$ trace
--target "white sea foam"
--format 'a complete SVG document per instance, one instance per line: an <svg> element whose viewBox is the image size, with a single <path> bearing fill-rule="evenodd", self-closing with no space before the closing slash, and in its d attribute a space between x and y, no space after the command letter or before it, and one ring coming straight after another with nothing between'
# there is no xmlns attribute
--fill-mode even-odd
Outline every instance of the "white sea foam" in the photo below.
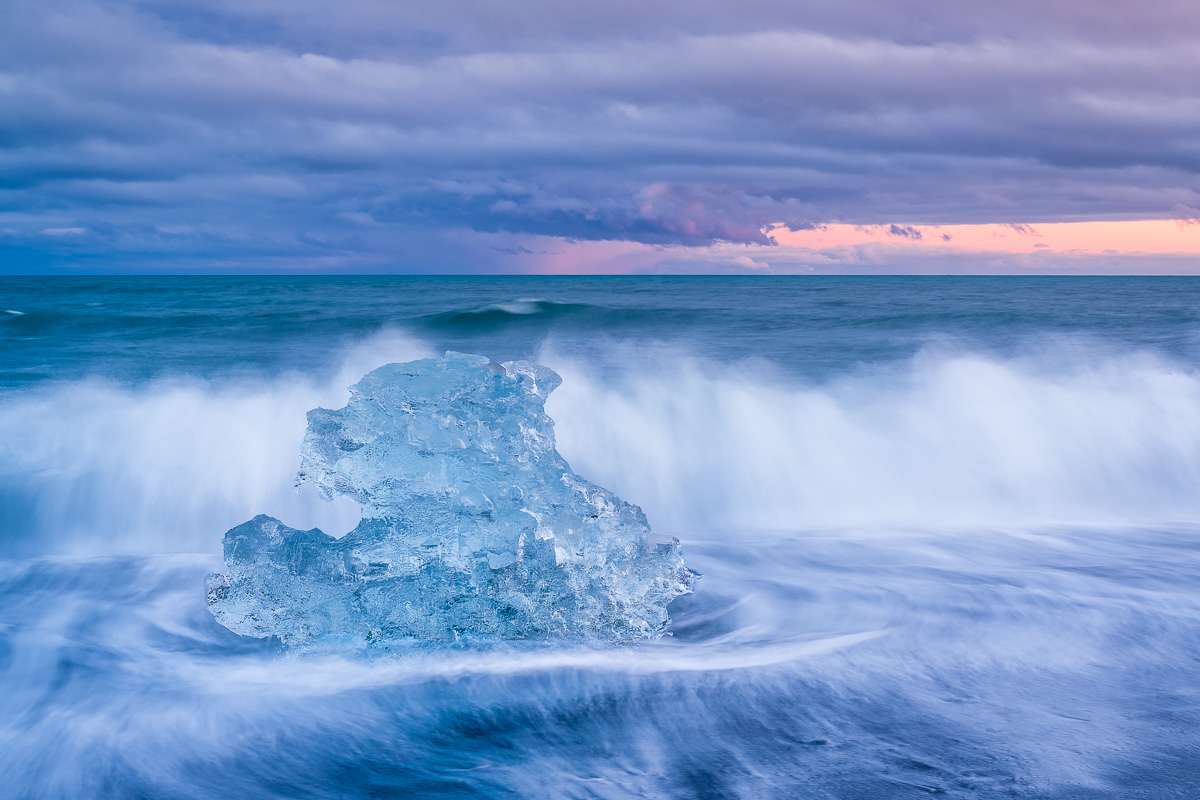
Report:
<svg viewBox="0 0 1200 800"><path fill-rule="evenodd" d="M785 378L762 365L733 367L662 355L654 367L601 378L592 365L547 353L544 359L564 377L563 387L548 403L562 452L576 470L638 501L660 533L877 525L968 525L1002 523L1112 522L1189 520L1200 514L1200 375L1149 354L1124 354L1074 348L1070 355L1055 351L1008 359L961 352L929 351L883 370L816 385Z"/></svg>
<svg viewBox="0 0 1200 800"><path fill-rule="evenodd" d="M517 315L534 315L542 312L549 302L535 298L523 298L519 300L485 306L480 310L498 310Z"/></svg>
<svg viewBox="0 0 1200 800"><path fill-rule="evenodd" d="M317 527L339 536L358 524L358 507L351 501L322 502L311 487L297 492L294 487L307 411L318 406L341 407L348 398L347 387L376 365L430 355L428 349L402 336L386 335L346 350L334 375L324 379L292 373L271 380L210 382L184 376L132 387L93 379L47 385L28 393L10 393L0 400L0 489L6 502L0 505L0 526L10 532L3 545L22 554L87 554L157 552L220 552L220 534L259 512L272 514L302 528Z"/></svg>
<svg viewBox="0 0 1200 800"><path fill-rule="evenodd" d="M881 525L942 526L1013 524L1162 522L1200 518L1200 375L1154 356L1080 349L1004 359L972 353L929 351L887 369L817 384L783 376L765 366L715 364L664 351L625 361L618 351L604 369L546 349L541 359L565 378L548 405L563 454L578 473L643 506L657 533L693 538L735 530L787 530ZM256 381L162 380L134 387L93 380L53 384L0 398L0 492L9 548L23 553L216 552L223 531L262 511L300 528L315 526L339 536L357 524L357 510L348 500L331 506L292 488L308 409L344 405L347 386L376 365L431 354L428 346L395 334L373 339L346 351L334 376L324 379L294 373Z"/></svg>

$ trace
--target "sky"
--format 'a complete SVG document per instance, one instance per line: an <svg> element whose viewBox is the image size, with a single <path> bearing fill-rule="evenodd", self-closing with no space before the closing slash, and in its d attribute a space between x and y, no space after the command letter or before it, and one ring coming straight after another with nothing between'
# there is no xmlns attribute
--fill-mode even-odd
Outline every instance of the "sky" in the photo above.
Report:
<svg viewBox="0 0 1200 800"><path fill-rule="evenodd" d="M827 273L1200 274L1200 6L1193 0L858 0L709 2L705 0L440 0L5 0L0 15L0 273Z"/></svg>

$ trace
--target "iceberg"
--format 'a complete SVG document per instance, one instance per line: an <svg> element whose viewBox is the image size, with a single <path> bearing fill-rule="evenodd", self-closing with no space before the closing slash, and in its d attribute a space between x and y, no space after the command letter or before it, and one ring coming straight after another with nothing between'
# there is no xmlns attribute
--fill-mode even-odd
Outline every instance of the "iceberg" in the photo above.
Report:
<svg viewBox="0 0 1200 800"><path fill-rule="evenodd" d="M498 365L485 357L449 352L444 357L383 366L362 377L342 410L310 410L297 483L312 481L326 500L342 494L359 501L361 524L339 540L316 529L299 531L263 514L227 532L222 542L227 573L207 577L208 608L221 624L239 634L252 637L276 636L286 645L388 646L414 642L483 642L499 639L574 639L628 641L664 634L669 624L667 604L690 591L698 575L684 565L678 540L654 543L643 510L575 474L556 449L552 420L544 411L545 400L562 379L547 367L519 360Z"/></svg>

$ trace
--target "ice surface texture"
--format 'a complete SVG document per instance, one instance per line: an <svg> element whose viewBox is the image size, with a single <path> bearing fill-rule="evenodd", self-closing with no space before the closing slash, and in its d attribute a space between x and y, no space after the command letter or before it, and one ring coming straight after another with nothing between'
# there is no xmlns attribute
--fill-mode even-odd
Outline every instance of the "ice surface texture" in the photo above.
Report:
<svg viewBox="0 0 1200 800"><path fill-rule="evenodd" d="M380 367L351 388L350 403L340 410L310 410L298 481L313 481L326 499L345 494L361 503L362 523L340 540L315 529L301 532L263 514L227 532L223 542L227 574L208 577L208 605L219 622L239 634L255 637L277 636L289 646L334 641L371 645L413 641L569 638L628 640L662 633L668 624L667 603L688 591L697 576L684 566L677 540L653 545L643 511L575 474L554 447L553 422L544 411L545 399L562 380L549 368L521 361L497 364L479 356L450 353L443 357Z"/></svg>

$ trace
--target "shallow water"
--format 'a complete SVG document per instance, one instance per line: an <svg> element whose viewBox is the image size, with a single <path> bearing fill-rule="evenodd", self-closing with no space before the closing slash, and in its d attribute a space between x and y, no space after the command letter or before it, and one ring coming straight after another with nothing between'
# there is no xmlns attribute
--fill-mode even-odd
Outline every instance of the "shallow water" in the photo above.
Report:
<svg viewBox="0 0 1200 800"><path fill-rule="evenodd" d="M1183 279L804 279L137 279L5 280L1 293L0 342L0 659L0 774L13 797L892 797L1189 798L1200 774L1200 387L1200 282ZM644 507L657 533L680 537L688 564L705 575L695 594L673 604L673 636L630 648L517 646L484 653L455 648L373 660L285 652L272 642L241 639L215 624L204 605L203 575L218 568L221 534L259 512L340 535L358 521L355 508L292 491L306 409L344 404L346 386L372 367L451 349L541 360L565 378L546 408L556 420L559 447L577 472Z"/></svg>

